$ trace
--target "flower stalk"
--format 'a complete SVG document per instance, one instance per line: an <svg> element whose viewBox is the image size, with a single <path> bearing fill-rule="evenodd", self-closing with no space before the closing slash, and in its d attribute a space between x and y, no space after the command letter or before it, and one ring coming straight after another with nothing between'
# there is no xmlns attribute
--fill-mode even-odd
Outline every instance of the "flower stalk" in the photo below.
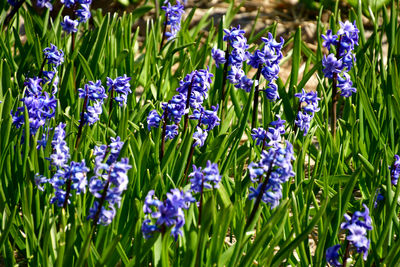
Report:
<svg viewBox="0 0 400 267"><path fill-rule="evenodd" d="M256 79L257 83L255 87L254 98L253 106L252 121L252 128L256 128L257 126L258 105L259 97L259 78L260 80L262 66L260 64L259 66L256 75Z"/></svg>

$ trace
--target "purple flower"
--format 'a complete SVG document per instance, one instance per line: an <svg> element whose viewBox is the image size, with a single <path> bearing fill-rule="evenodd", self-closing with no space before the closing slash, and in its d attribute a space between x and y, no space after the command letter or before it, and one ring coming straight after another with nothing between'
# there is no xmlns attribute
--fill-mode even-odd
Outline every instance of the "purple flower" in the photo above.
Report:
<svg viewBox="0 0 400 267"><path fill-rule="evenodd" d="M165 139L169 139L171 140L175 138L178 134L178 126L174 124L172 125L168 125L166 126L166 130Z"/></svg>
<svg viewBox="0 0 400 267"><path fill-rule="evenodd" d="M324 41L322 45L330 50L331 45L336 47L337 43L338 36L332 34L332 30L328 29L326 35L321 34L323 35L320 36L324 39Z"/></svg>
<svg viewBox="0 0 400 267"><path fill-rule="evenodd" d="M115 204L120 208L122 192L127 189L128 183L128 178L127 173L131 168L128 158L122 158L117 162L119 155L124 143L120 141L119 137L115 138L111 138L111 143L108 145L97 146L94 148L95 162L95 175L90 179L89 186L89 190L94 197L105 202L101 208L95 200L94 207L90 209L88 219L95 219L96 212L100 212L99 222L104 225L110 224L115 215Z"/></svg>
<svg viewBox="0 0 400 267"><path fill-rule="evenodd" d="M249 164L249 171L252 182L255 183L262 179L266 179L265 175L269 173L268 181L263 192L261 192L262 186L262 182L256 188L250 187L251 192L248 196L250 200L255 199L260 194L262 194L261 200L265 203L269 203L272 209L276 207L282 197L282 183L286 182L296 174L293 171L292 164L291 162L294 158L292 145L286 140L286 148L282 144L276 143L267 150L262 150L261 159L258 163L253 163Z"/></svg>
<svg viewBox="0 0 400 267"><path fill-rule="evenodd" d="M18 4L19 0L7 0L8 4L14 7Z"/></svg>
<svg viewBox="0 0 400 267"><path fill-rule="evenodd" d="M155 231L160 231L161 228L168 227L172 227L171 234L177 241L178 236L182 234L181 228L185 225L185 217L182 209L188 209L191 203L195 202L195 201L190 192L184 192L177 189L173 189L168 193L166 194L167 198L163 202L154 197L154 191L151 189L145 199L143 210L145 214L145 218L142 225L142 231L145 238L150 238Z"/></svg>
<svg viewBox="0 0 400 267"><path fill-rule="evenodd" d="M171 5L168 0L163 3L167 5L161 7L165 12L166 17L166 21L165 23L170 26L170 31L165 33L165 34L168 38L168 40L175 38L180 29L181 20L182 16L184 13L184 5L179 2L181 1L177 0L175 5Z"/></svg>
<svg viewBox="0 0 400 267"><path fill-rule="evenodd" d="M57 169L57 171L54 175L49 181L55 190L55 196L51 199L50 204L56 204L60 207L62 207L65 201L66 193L66 187L64 190L67 180L71 180L71 190L76 190L76 194L85 193L87 184L87 172L90 170L86 167L84 159L82 162L73 162L75 161L70 162L70 165L65 165L61 168ZM68 205L70 202L68 199ZM70 192L70 196L72 195Z"/></svg>
<svg viewBox="0 0 400 267"><path fill-rule="evenodd" d="M184 94L180 93L180 94L173 96L173 98L167 103L163 103L162 105L162 109L168 114L168 118L172 120L176 123L180 123L182 116L184 116L188 111L186 108L186 98Z"/></svg>
<svg viewBox="0 0 400 267"><path fill-rule="evenodd" d="M54 65L54 68L58 67L60 65L64 62L64 52L60 49L59 51L58 49L55 45L51 44L50 43L50 47L45 48L43 51L44 54L47 60L47 63L51 65Z"/></svg>
<svg viewBox="0 0 400 267"><path fill-rule="evenodd" d="M349 74L345 72L343 72L343 76L338 75L338 83L337 87L341 89L341 96L348 97L350 97L352 94L357 92L356 88L352 87L353 83L352 82Z"/></svg>
<svg viewBox="0 0 400 267"><path fill-rule="evenodd" d="M58 167L56 168L61 168L66 165L69 159L70 159L69 148L64 140L66 136L66 134L64 129L66 125L67 124L61 123L55 128L53 139L51 143L52 144L53 152L51 156L50 155L50 160L52 165Z"/></svg>
<svg viewBox="0 0 400 267"><path fill-rule="evenodd" d="M331 247L329 247L326 251L326 259L327 263L328 263L333 266L338 267L342 266L342 264L338 261L339 257L339 251L341 247L340 245L335 245Z"/></svg>
<svg viewBox="0 0 400 267"><path fill-rule="evenodd" d="M69 8L72 7L73 7L73 5L77 2L74 0L61 0L61 3L65 5L65 7Z"/></svg>
<svg viewBox="0 0 400 267"><path fill-rule="evenodd" d="M110 89L107 91L116 90L114 91L120 95L113 98L118 102L120 106L125 105L126 105L127 99L127 95L132 92L130 88L130 83L128 82L132 79L131 78L126 76L126 74L123 76L118 77L114 80L110 79L112 78L107 78L107 85Z"/></svg>
<svg viewBox="0 0 400 267"><path fill-rule="evenodd" d="M343 65L340 59L338 60L335 56L334 54L329 54L328 57L324 56L324 58L322 60L322 64L324 68L323 71L325 77L329 78L333 78L333 74L336 73L341 73L343 69Z"/></svg>
<svg viewBox="0 0 400 267"><path fill-rule="evenodd" d="M37 0L37 6L41 8L47 7L45 8L47 8L51 11L53 8L52 4L51 4L50 0Z"/></svg>
<svg viewBox="0 0 400 267"><path fill-rule="evenodd" d="M88 21L90 19L91 15L90 8L90 4L81 4L81 8L76 11L76 14L78 18L79 23L84 23Z"/></svg>
<svg viewBox="0 0 400 267"><path fill-rule="evenodd" d="M65 16L63 22L61 22L62 29L69 34L74 33L78 31L77 27L78 25L78 21L69 19L69 16Z"/></svg>
<svg viewBox="0 0 400 267"><path fill-rule="evenodd" d="M207 137L208 136L207 131L201 129L201 127L197 127L197 129L195 133L193 134L193 138L195 142L194 142L193 146L197 146L201 147L203 146L205 141Z"/></svg>
<svg viewBox="0 0 400 267"><path fill-rule="evenodd" d="M152 110L151 112L150 110L148 117L147 116L148 130L150 131L152 127L157 128L159 127L159 124L161 120L161 117L156 110Z"/></svg>
<svg viewBox="0 0 400 267"><path fill-rule="evenodd" d="M310 127L311 121L314 116L314 113L319 111L320 109L318 106L318 102L320 99L318 96L317 92L312 91L308 92L306 92L303 88L301 93L298 93L294 95L299 98L299 105L303 104L301 103L305 103L308 105L304 106L303 106L302 110L299 111L296 118L295 123L300 130L304 132L304 136L306 135Z"/></svg>
<svg viewBox="0 0 400 267"><path fill-rule="evenodd" d="M363 212L356 211L351 218L348 214L344 215L346 222L341 224L341 229L346 229L350 231L347 236L347 240L355 247L358 253L363 253L363 258L365 262L367 258L370 242L367 236L367 230L372 230L372 221L369 215L369 210L367 206L363 204L365 211Z"/></svg>
<svg viewBox="0 0 400 267"><path fill-rule="evenodd" d="M191 189L193 192L202 193L203 190L206 189L218 188L221 177L219 173L218 166L216 163L212 163L208 159L206 168L202 169L201 167L197 168L194 164L193 167L193 172L187 177L190 177Z"/></svg>
<svg viewBox="0 0 400 267"><path fill-rule="evenodd" d="M99 101L102 103L105 98L107 98L104 87L101 84L101 80L97 80L95 84L93 81L89 81L89 83L85 84L84 89L79 88L78 90L79 94L79 97L82 98L88 97L88 100L95 101Z"/></svg>
<svg viewBox="0 0 400 267"><path fill-rule="evenodd" d="M214 60L217 68L219 68L220 63L221 64L224 64L226 61L225 56L225 52L219 49L213 48L212 51L212 57Z"/></svg>
<svg viewBox="0 0 400 267"><path fill-rule="evenodd" d="M389 167L389 168L391 175L391 179L392 185L397 186L398 181L400 174L400 157L399 155L395 155L394 158L395 160L392 167Z"/></svg>
<svg viewBox="0 0 400 267"><path fill-rule="evenodd" d="M254 141L255 140L256 142L257 147L258 145L262 144L263 141L264 143L267 137L267 133L264 129L260 127L261 128L256 128L252 129L252 133L251 135Z"/></svg>

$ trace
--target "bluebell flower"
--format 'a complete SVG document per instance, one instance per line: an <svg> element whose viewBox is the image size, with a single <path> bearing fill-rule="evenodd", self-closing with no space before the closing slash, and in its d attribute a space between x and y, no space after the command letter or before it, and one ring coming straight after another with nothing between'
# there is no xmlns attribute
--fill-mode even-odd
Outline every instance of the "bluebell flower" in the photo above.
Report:
<svg viewBox="0 0 400 267"><path fill-rule="evenodd" d="M267 86L264 90L266 96L270 101L274 101L280 98L279 96L278 89L277 85L273 82L269 82Z"/></svg>
<svg viewBox="0 0 400 267"><path fill-rule="evenodd" d="M342 265L339 261L339 251L341 247L340 245L335 245L331 247L329 247L326 251L326 259L327 263L328 263L333 266L338 267L342 266Z"/></svg>
<svg viewBox="0 0 400 267"><path fill-rule="evenodd" d="M241 80L244 75L245 77L245 75L244 71L240 68L239 68L236 66L234 64L228 72L227 79L228 79L230 83L235 84L239 83Z"/></svg>
<svg viewBox="0 0 400 267"><path fill-rule="evenodd" d="M200 166L199 168L194 165L193 166L193 172L187 177L191 178L190 180L191 186L191 190L194 192L200 193L205 189L207 189L218 188L221 177L219 173L218 166L216 163L212 163L208 159L207 163L206 168L202 169Z"/></svg>
<svg viewBox="0 0 400 267"><path fill-rule="evenodd" d="M42 81L43 80L38 77L33 77L35 78L29 78L24 82L25 88L26 86L27 93L29 96L32 95L37 96L41 94L42 93L42 89L41 85Z"/></svg>
<svg viewBox="0 0 400 267"><path fill-rule="evenodd" d="M392 185L397 186L398 181L400 174L400 157L399 155L395 155L394 158L395 160L392 166L390 167L389 167L391 175L391 181Z"/></svg>
<svg viewBox="0 0 400 267"><path fill-rule="evenodd" d="M103 206L101 208L99 215L99 223L105 226L109 225L112 221L116 214L115 206L111 205L108 208L108 209ZM89 214L87 218L88 220L90 219L94 219L97 213L99 208L99 204L98 201L94 201L93 205L94 206L89 209Z"/></svg>
<svg viewBox="0 0 400 267"><path fill-rule="evenodd" d="M219 68L219 65L224 64L226 61L225 57L225 53L224 51L219 49L213 48L212 51L212 57L214 60L217 68Z"/></svg>
<svg viewBox="0 0 400 267"><path fill-rule="evenodd" d="M203 130L201 127L197 127L196 130L196 131L193 135L193 139L194 141L193 146L197 146L201 147L203 146L206 139L208 135L207 131Z"/></svg>
<svg viewBox="0 0 400 267"><path fill-rule="evenodd" d="M147 116L148 130L150 131L152 127L157 128L158 128L161 120L161 117L156 110L152 110L151 112L150 110L148 117Z"/></svg>
<svg viewBox="0 0 400 267"><path fill-rule="evenodd" d="M74 33L78 31L77 27L79 23L75 20L72 20L68 17L70 16L65 16L63 22L61 22L62 29L67 33L69 34Z"/></svg>
<svg viewBox="0 0 400 267"><path fill-rule="evenodd" d="M123 76L118 77L114 80L111 80L113 79L107 77L107 85L109 88L109 92L112 90L119 94L119 95L114 98L119 104L121 106L126 104L127 99L127 95L132 92L130 88L130 83L128 82L132 79L131 78L126 76L126 74Z"/></svg>
<svg viewBox="0 0 400 267"><path fill-rule="evenodd" d="M183 209L188 209L191 203L195 202L195 201L190 192L184 192L177 189L172 189L168 194L167 192L165 201L160 201L154 197L154 191L151 189L145 199L143 210L145 214L145 218L142 225L142 231L145 238L150 238L155 231L163 231L167 228L172 227L171 234L177 241L178 236L182 234L181 228L185 225L185 218Z"/></svg>

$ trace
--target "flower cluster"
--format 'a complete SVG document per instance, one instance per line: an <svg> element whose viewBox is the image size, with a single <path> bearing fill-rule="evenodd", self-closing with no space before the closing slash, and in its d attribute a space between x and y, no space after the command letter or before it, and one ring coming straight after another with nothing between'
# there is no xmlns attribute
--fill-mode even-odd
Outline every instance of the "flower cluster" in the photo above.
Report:
<svg viewBox="0 0 400 267"><path fill-rule="evenodd" d="M90 207L88 219L98 220L103 225L107 225L111 223L116 213L115 204L120 208L122 192L127 189L128 183L128 178L127 173L131 166L128 158L122 158L118 162L119 155L124 143L120 141L120 137L114 138L111 137L111 144L107 145L97 146L94 148L95 162L95 166L94 170L95 174L90 180L89 185L89 190L98 200L95 201L91 209Z"/></svg>
<svg viewBox="0 0 400 267"><path fill-rule="evenodd" d="M365 262L367 260L370 241L367 237L367 230L372 230L372 221L369 215L369 210L367 206L363 203L364 212L356 211L351 218L348 214L343 215L347 221L341 224L341 229L349 230L346 238L350 243L355 248L357 253L363 253L363 258ZM327 249L326 254L327 261L334 266L342 266L338 260L339 255L338 250L340 249L340 245L336 245Z"/></svg>
<svg viewBox="0 0 400 267"><path fill-rule="evenodd" d="M281 144L281 135L285 134L285 130L284 126L285 120L279 119L281 118L277 115L278 120L272 122L271 125L274 127L269 127L267 131L261 127L252 129L252 133L251 135L253 140L255 140L257 146L261 144L264 146L274 146L279 145L280 142Z"/></svg>
<svg viewBox="0 0 400 267"><path fill-rule="evenodd" d="M92 2L92 0L61 0L61 3L67 8L72 8L74 13L77 17L77 19L72 19L68 16L65 16L63 21L61 23L62 29L68 34L74 33L78 31L78 28L77 28L80 23L85 23L91 16L90 10L90 6ZM81 5L79 9L77 9L77 4Z"/></svg>
<svg viewBox="0 0 400 267"><path fill-rule="evenodd" d="M218 166L216 163L212 163L208 159L206 168L202 169L201 167L197 168L194 164L193 167L193 172L187 177L190 177L191 189L193 192L202 193L205 187L207 189L218 188L221 177L219 173Z"/></svg>
<svg viewBox="0 0 400 267"><path fill-rule="evenodd" d="M261 160L257 163L251 162L248 167L250 178L253 183L260 182L257 188L251 187L249 197L250 200L255 199L261 194L262 194L261 200L265 203L269 203L272 209L276 207L282 197L282 184L288 181L290 177L292 177L296 174L293 172L291 160L294 160L293 148L290 142L286 141L286 147L280 142L275 141L268 150L263 150L261 154Z"/></svg>
<svg viewBox="0 0 400 267"><path fill-rule="evenodd" d="M389 167L389 168L391 172L391 180L392 184L396 186L397 185L400 174L400 157L399 155L395 155L395 162L394 162L392 167Z"/></svg>
<svg viewBox="0 0 400 267"><path fill-rule="evenodd" d="M40 184L47 183L47 182L51 184L55 190L55 196L50 201L51 204L55 204L62 208L64 206L65 200L71 196L71 190L76 190L76 194L85 193L87 185L87 173L89 170L86 166L85 161L77 162L71 161L68 166L68 161L70 158L69 149L65 141L65 124L61 123L55 128L52 144L53 152L50 158L51 164L56 167L56 172L51 179L47 179L44 177L37 174L35 180L40 190L41 189ZM71 203L68 199L67 204Z"/></svg>
<svg viewBox="0 0 400 267"><path fill-rule="evenodd" d="M25 96L21 100L25 105L16 109L15 114L12 110L11 112L13 123L19 129L24 123L24 111L26 106L29 118L30 133L34 136L41 126L45 125L47 121L54 117L57 101L54 96L51 96L46 92L42 90L43 80L37 77L33 77L35 78L30 78L24 83L25 87Z"/></svg>
<svg viewBox="0 0 400 267"><path fill-rule="evenodd" d="M315 112L317 112L321 109L318 106L318 102L320 99L318 96L317 92L312 91L308 92L306 92L303 88L301 93L298 93L294 95L299 98L299 107L302 107L302 110L299 110L295 123L300 130L304 132L304 136L307 134L310 127L311 121L314 116ZM307 104L303 107L302 105L303 103Z"/></svg>
<svg viewBox="0 0 400 267"><path fill-rule="evenodd" d="M249 93L253 85L253 81L246 76L243 70L243 63L248 59L250 54L247 51L249 46L247 43L247 39L244 37L245 31L240 28L239 24L237 28L233 27L232 29L224 29L225 36L224 34L223 40L227 42L227 52L231 47L232 49L229 54L228 61L228 65L230 66L230 70L228 72L227 78L231 84L233 84L236 88L244 90ZM222 50L216 49L212 49L212 56L216 62L216 66L217 65L226 63L225 54Z"/></svg>
<svg viewBox="0 0 400 267"><path fill-rule="evenodd" d="M119 104L119 106L126 105L127 99L127 95L132 92L130 88L130 83L128 82L132 79L131 78L126 76L126 74L123 76L117 77L116 79L112 80L111 78L107 77L107 85L109 88L108 92L113 91L120 95L118 95L114 98Z"/></svg>
<svg viewBox="0 0 400 267"><path fill-rule="evenodd" d="M145 214L145 218L142 225L142 231L145 238L150 238L154 232L158 231L163 233L167 230L166 228L172 227L171 234L177 241L178 236L182 234L181 228L185 225L185 218L183 209L188 209L191 203L195 202L195 201L190 192L185 192L178 189L173 189L168 193L166 195L166 199L163 201L158 200L154 195L154 190L149 191L145 199L143 210Z"/></svg>
<svg viewBox="0 0 400 267"><path fill-rule="evenodd" d="M44 84L52 84L53 88L52 92L53 92L54 95L58 90L57 89L59 81L59 79L57 75L57 69L64 61L64 52L60 49L59 51L58 49L55 45L51 44L50 43L50 47L45 48L43 51L45 58L50 69L49 71L43 71L43 80Z"/></svg>
<svg viewBox="0 0 400 267"><path fill-rule="evenodd" d="M324 38L323 46L327 48L330 54L322 59L324 76L328 78L332 78L337 77L337 87L341 89L341 96L348 97L357 91L353 86L353 84L348 73L352 69L353 63L356 59L353 51L358 42L359 37L358 35L359 31L354 22L353 24L348 21L344 22L340 22L340 28L336 34L332 34L332 30L328 30L326 35L322 35L323 40ZM331 51L331 47L336 47L336 56Z"/></svg>
<svg viewBox="0 0 400 267"><path fill-rule="evenodd" d="M281 50L284 44L284 40L281 36L279 43L275 41L272 34L268 32L268 38L262 38L264 45L261 50L256 50L253 55L249 55L248 65L249 65L256 69L261 68L261 73L268 83L265 91L266 95L269 100L274 101L279 98L278 89L274 81L278 78L278 74L280 70L279 64L283 56Z"/></svg>
<svg viewBox="0 0 400 267"><path fill-rule="evenodd" d="M170 32L166 32L165 35L170 40L176 37L176 36L180 29L182 15L184 14L184 5L178 0L176 1L176 5L170 5L172 4L168 0L164 2L165 6L160 7L165 11L166 20L165 24L170 26Z"/></svg>
<svg viewBox="0 0 400 267"><path fill-rule="evenodd" d="M99 120L99 117L102 113L102 105L105 98L107 98L104 87L101 85L101 81L99 80L95 83L89 80L89 83L85 85L83 89L81 88L78 89L79 97L84 99L84 105L83 110L87 112L84 113L84 123L88 123L90 125L94 124L95 122ZM93 103L93 105L89 104Z"/></svg>
<svg viewBox="0 0 400 267"><path fill-rule="evenodd" d="M178 124L180 123L183 116L189 113L189 108L193 108L193 114L189 117L190 119L199 120L197 130L193 136L196 141L196 145L202 146L207 136L207 132L211 130L218 125L220 120L217 115L218 106L212 106L212 110L206 110L202 105L204 100L208 98L208 93L212 80L213 74L210 73L208 68L201 70L196 70L189 74L182 80L180 82L180 86L177 88L178 94L173 96L171 100L162 104L163 113L161 117L156 110L151 110L147 118L148 128L150 131L152 127L158 128L162 119L166 119L174 123L170 125L166 125L166 133L165 138L172 139L178 134ZM208 126L204 132L201 128L201 125ZM189 106L186 105L188 101Z"/></svg>
<svg viewBox="0 0 400 267"><path fill-rule="evenodd" d="M19 101L22 101L26 107L29 114L30 132L34 136L41 126L45 125L47 121L54 117L57 104L57 100L53 95L57 92L58 84L57 67L61 65L64 61L64 55L63 51L58 49L55 45L51 44L51 46L43 50L45 59L52 71L43 71L43 79L39 77L29 78L25 81L25 96ZM15 112L11 112L13 123L19 129L24 123L24 113L25 107L23 106L18 108ZM52 84L52 95L43 90L43 87L49 84ZM39 140L39 147L45 144L47 139L46 134L43 134L42 140Z"/></svg>
<svg viewBox="0 0 400 267"><path fill-rule="evenodd" d="M214 127L219 125L220 120L217 114L219 106L218 105L216 106L212 106L212 110L207 110L202 106L201 105L199 109L194 110L193 114L189 117L189 119L196 120L198 120L198 123L196 131L193 135L193 139L195 140L194 146L203 146L206 139L208 135L208 132L212 130ZM202 126L206 126L207 128L203 130Z"/></svg>

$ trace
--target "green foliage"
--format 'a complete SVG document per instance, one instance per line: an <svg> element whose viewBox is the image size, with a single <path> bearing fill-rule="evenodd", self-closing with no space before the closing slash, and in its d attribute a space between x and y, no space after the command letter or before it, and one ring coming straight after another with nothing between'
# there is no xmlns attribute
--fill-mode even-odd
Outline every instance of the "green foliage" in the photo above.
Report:
<svg viewBox="0 0 400 267"><path fill-rule="evenodd" d="M197 23L191 23L195 10L186 10L187 18L182 23L182 29L175 40L166 42L160 52L164 17L148 21L144 29L136 28L137 20L156 6L150 1L129 14L118 15L93 12L93 26L82 27L76 37L75 50L71 51L72 38L64 35L60 28L61 13L54 18L46 11L42 17L27 4L21 9L8 27L0 33L0 220L0 265L65 266L230 266L326 266L325 252L328 247L343 241L341 227L345 213L352 214L366 204L370 209L374 228L369 234L371 245L367 262L353 254L353 266L396 265L400 257L399 188L391 185L389 167L393 162L393 156L399 153L400 121L400 28L398 22L398 3L394 1L377 1L367 9L374 25L372 35L367 39L361 16L366 6L348 0L356 8L349 11L350 21L355 20L360 31L356 65L350 74L358 92L348 99L339 99L338 130L335 138L330 134L329 124L332 83L323 78L321 60L323 56L320 36L328 28L317 20L316 53L302 40L300 26L286 42L291 68L288 81L277 80L281 100L271 104L262 94L262 124L265 128L277 114L287 121L285 138L293 143L296 157L293 165L296 176L283 186L283 199L275 210L262 203L250 226L245 227L254 204L247 199L250 181L246 166L251 162L259 160L261 151L251 139L250 121L254 91L247 93L227 85L229 101L219 103L223 72L215 67L210 55L213 47L223 48L223 29L230 26L240 7L232 1L223 19L217 23L208 11ZM42 193L33 182L36 172L48 177L54 174L47 159L51 153L51 132L46 148L35 149L43 131L30 135L29 118L25 108L24 127L17 129L12 123L11 111L21 106L25 79L38 74L43 60L42 50L53 43L65 51L65 61L59 70L60 81L56 117L48 123L54 128L59 122L66 122L67 141L75 160L85 160L92 171L94 163L93 147L108 142L110 136L120 136L125 143L121 156L128 157L132 168L129 172L129 184L113 222L108 226L93 226L86 218L94 199L88 194L73 196L66 210L50 204L51 188L47 186ZM189 188L184 176L186 162L192 146L192 136L196 125L189 121L189 131L166 143L164 157L160 163L161 129L148 130L146 119L150 109L161 110L160 103L167 101L174 95L181 79L191 71L208 67L214 76L206 107L221 104L224 109L221 125L210 132L204 147L195 149L192 164L204 167L208 159L218 164L222 176L221 187L205 194L201 227L198 223L199 208L193 204L185 213L186 223L181 237L176 241L166 232L146 240L141 233L144 198L149 190L155 190L157 196L163 196L172 188ZM78 150L73 150L83 101L77 97L77 90L89 81L101 80L104 85L107 77L115 78L124 74L130 77L133 91L126 107L116 108L110 113L106 102L99 122L84 129ZM317 77L319 84L315 89L322 100L307 136L293 132L298 101L293 95L307 85L312 77ZM269 31L275 32L276 23L259 33L252 31L249 41L250 49L257 49L259 39ZM0 2L0 27L4 22L7 6ZM380 190L385 199L374 208L376 189ZM331 18L331 24L336 26L339 15L337 11ZM21 36L22 26L19 18L23 18L26 36ZM388 51L383 51L385 37L388 41ZM300 69L304 62L306 67L302 76ZM391 4L390 9L382 8L384 4Z"/></svg>

